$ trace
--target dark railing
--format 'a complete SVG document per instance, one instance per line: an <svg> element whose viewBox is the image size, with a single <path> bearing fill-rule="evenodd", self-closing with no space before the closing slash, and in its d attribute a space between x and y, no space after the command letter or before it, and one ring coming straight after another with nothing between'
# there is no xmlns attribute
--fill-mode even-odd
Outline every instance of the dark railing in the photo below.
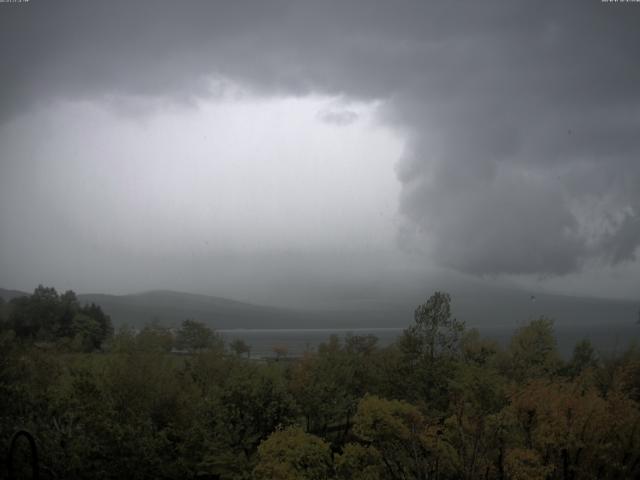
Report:
<svg viewBox="0 0 640 480"><path fill-rule="evenodd" d="M7 458L7 466L8 480L23 480L16 476L22 472L16 471L16 453L18 449L19 440L22 436L27 440L30 450L30 454L31 479L39 480L41 471L39 464L37 445L34 436L29 432L25 430L19 430L12 437L9 446L9 450ZM194 479L199 480L220 480L220 476L216 474L210 474L202 473L195 475ZM46 466L44 469L45 478L58 478Z"/></svg>
<svg viewBox="0 0 640 480"><path fill-rule="evenodd" d="M10 442L7 460L7 471L9 480L17 480L14 462L14 458L17 450L18 440L22 437L26 438L31 451L31 479L39 479L39 470L37 446L34 438L32 434L25 430L20 430L13 435Z"/></svg>

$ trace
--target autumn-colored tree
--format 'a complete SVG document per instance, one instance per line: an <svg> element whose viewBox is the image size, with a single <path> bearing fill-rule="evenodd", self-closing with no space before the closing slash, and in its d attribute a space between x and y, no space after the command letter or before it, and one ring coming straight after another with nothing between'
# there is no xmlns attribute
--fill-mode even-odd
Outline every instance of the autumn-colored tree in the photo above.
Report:
<svg viewBox="0 0 640 480"><path fill-rule="evenodd" d="M288 349L287 345L281 344L277 344L279 345L274 345L272 349L274 353L276 356L276 360L280 360L286 357L288 353Z"/></svg>
<svg viewBox="0 0 640 480"><path fill-rule="evenodd" d="M640 472L640 413L636 404L616 391L604 399L594 387L585 387L579 383L539 379L517 389L511 398L511 403L507 408L512 414L515 437L511 439L511 448L522 448L536 453L535 458L544 460L541 465L553 478L571 479L586 478L635 478Z"/></svg>
<svg viewBox="0 0 640 480"><path fill-rule="evenodd" d="M444 439L441 427L436 424L428 424L422 413L414 406L402 401L383 399L375 396L367 395L360 401L354 420L353 434L362 444L373 448L367 458L374 459L379 458L382 463L369 465L376 470L384 469L384 478L395 479L423 479L443 473L452 473L457 462L456 453L448 442Z"/></svg>
<svg viewBox="0 0 640 480"><path fill-rule="evenodd" d="M505 455L504 466L505 477L509 480L539 480L547 478L553 469L545 464L539 453L532 449L516 448L510 448Z"/></svg>
<svg viewBox="0 0 640 480"><path fill-rule="evenodd" d="M499 433L500 423L495 416L507 405L506 382L496 369L486 366L482 367L472 363L463 365L458 368L450 389L450 415L445 424L447 437L456 450L459 460L458 476L462 479L474 479L494 471L496 438Z"/></svg>

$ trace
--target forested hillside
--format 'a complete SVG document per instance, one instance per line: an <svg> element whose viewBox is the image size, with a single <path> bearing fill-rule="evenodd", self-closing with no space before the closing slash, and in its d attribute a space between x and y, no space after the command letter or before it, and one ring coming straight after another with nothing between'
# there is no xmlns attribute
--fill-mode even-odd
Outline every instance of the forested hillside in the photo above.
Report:
<svg viewBox="0 0 640 480"><path fill-rule="evenodd" d="M640 349L633 347L615 356L600 356L587 341L577 344L572 357L564 362L557 353L552 321L541 317L520 328L505 349L483 337L452 316L450 296L437 292L415 310L415 317L395 344L381 349L374 336L331 337L315 351L293 360L281 355L263 363L247 359L247 347L240 342L225 346L218 335L202 323L187 319L177 330L151 324L136 333L127 328L111 333L109 320L98 307L78 307L69 292L59 295L52 289L40 288L32 295L2 305L2 333L0 339L0 440L6 453L13 433L25 428L37 441L41 477L48 478L146 479L151 478L294 479L556 479L637 478L640 473ZM29 475L27 444L20 443L13 455L15 472Z"/></svg>

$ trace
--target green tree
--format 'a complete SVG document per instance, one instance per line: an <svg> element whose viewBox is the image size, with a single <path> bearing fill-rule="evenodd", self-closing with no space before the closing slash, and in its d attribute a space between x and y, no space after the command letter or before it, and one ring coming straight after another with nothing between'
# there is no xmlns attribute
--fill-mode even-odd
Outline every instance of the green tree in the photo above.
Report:
<svg viewBox="0 0 640 480"><path fill-rule="evenodd" d="M183 321L181 326L177 333L176 342L176 348L194 353L205 350L216 349L222 350L224 346L222 339L218 334L201 322L189 319Z"/></svg>
<svg viewBox="0 0 640 480"><path fill-rule="evenodd" d="M204 437L205 455L201 464L204 470L221 475L224 478L246 478L246 472L251 470L255 464L257 447L279 426L291 425L297 417L295 402L287 390L285 378L279 365L260 365L233 358L213 357L212 352L197 356L192 365L192 373L205 393L204 412L201 422L206 430ZM201 385L202 380L216 382L212 385Z"/></svg>
<svg viewBox="0 0 640 480"><path fill-rule="evenodd" d="M385 479L385 470L383 458L375 447L353 443L349 443L344 448L342 454L337 455L335 461L335 466L337 474L337 478L341 480L381 480Z"/></svg>
<svg viewBox="0 0 640 480"><path fill-rule="evenodd" d="M348 433L352 416L355 412L358 400L370 388L375 388L372 372L376 364L372 355L349 353L335 337L328 344L320 345L317 354L307 354L294 365L290 373L289 387L297 402L304 417L307 431L326 436L330 431L336 433L338 442Z"/></svg>
<svg viewBox="0 0 640 480"><path fill-rule="evenodd" d="M465 363L478 366L491 365L495 360L497 354L501 351L500 347L496 341L487 339L481 337L477 329L471 329L464 332L460 342L462 356Z"/></svg>
<svg viewBox="0 0 640 480"><path fill-rule="evenodd" d="M255 478L259 480L326 480L333 478L332 473L331 451L329 445L321 439L313 435L306 433L300 428L295 426L276 431L260 445L258 451L259 461L254 471Z"/></svg>
<svg viewBox="0 0 640 480"><path fill-rule="evenodd" d="M120 326L113 336L110 346L110 351L117 353L133 353L136 349L136 333L131 327L125 324Z"/></svg>
<svg viewBox="0 0 640 480"><path fill-rule="evenodd" d="M98 346L104 342L112 336L114 331L111 319L102 309L99 305L92 303L79 308L79 312L92 318L97 322L99 329L99 341Z"/></svg>
<svg viewBox="0 0 640 480"><path fill-rule="evenodd" d="M12 311L9 320L10 326L15 332L18 338L34 340L53 340L60 316L60 300L55 288L49 288L39 285L30 296L18 297L11 299Z"/></svg>
<svg viewBox="0 0 640 480"><path fill-rule="evenodd" d="M3 299L5 298L0 297L0 329L1 331L8 330L9 326L7 322L8 320L8 307L7 302Z"/></svg>
<svg viewBox="0 0 640 480"><path fill-rule="evenodd" d="M427 301L416 308L414 315L415 323L404 332L404 338L407 347L407 351L415 355L425 357L431 360L441 356L456 356L459 352L459 345L464 329L464 323L452 317L451 306L451 298L449 294L436 291Z"/></svg>
<svg viewBox="0 0 640 480"><path fill-rule="evenodd" d="M589 340L585 339L575 345L572 356L566 368L568 374L573 378L577 377L584 371L588 369L595 369L599 363L597 355L593 346Z"/></svg>
<svg viewBox="0 0 640 480"><path fill-rule="evenodd" d="M556 342L553 331L553 321L545 317L532 321L527 325L518 329L511 340L508 351L508 363L505 370L517 381L555 375L561 366L561 360L557 351Z"/></svg>
<svg viewBox="0 0 640 480"><path fill-rule="evenodd" d="M137 350L152 353L170 352L174 344L174 338L170 330L156 322L152 322L152 323L145 325L141 331L135 336L135 344Z"/></svg>
<svg viewBox="0 0 640 480"><path fill-rule="evenodd" d="M11 313L6 327L13 329L18 338L29 341L37 340L41 341L54 342L62 340L67 342L76 338L78 334L79 323L73 319L82 314L83 333L88 340L79 341L96 349L113 334L110 318L96 305L81 307L74 292L70 290L60 295L52 288L39 285L30 296L18 297L11 300ZM97 324L97 328L93 328L90 337L86 336L89 322L88 317Z"/></svg>
<svg viewBox="0 0 640 480"><path fill-rule="evenodd" d="M73 320L76 315L81 309L76 294L71 290L69 290L59 296L59 316L57 321L56 336L61 337L69 337L73 338L75 334L73 330Z"/></svg>
<svg viewBox="0 0 640 480"><path fill-rule="evenodd" d="M444 415L448 406L450 373L455 369L461 353L461 339L464 332L464 323L452 317L450 295L436 291L426 302L415 309L414 324L405 330L397 343L400 355L395 374L391 381L397 391L402 391L407 400L420 403L424 408Z"/></svg>
<svg viewBox="0 0 640 480"><path fill-rule="evenodd" d="M80 351L89 352L99 348L103 339L103 333L100 325L97 320L87 315L79 313L73 317L70 332L73 336L73 344L75 350Z"/></svg>
<svg viewBox="0 0 640 480"><path fill-rule="evenodd" d="M350 354L365 355L369 355L375 352L378 342L378 338L374 335L370 334L366 335L354 335L350 333L345 336L345 351Z"/></svg>
<svg viewBox="0 0 640 480"><path fill-rule="evenodd" d="M250 356L251 348L244 340L240 339L234 339L229 345L229 347L234 354L238 356L242 356L243 354L247 354L248 359Z"/></svg>

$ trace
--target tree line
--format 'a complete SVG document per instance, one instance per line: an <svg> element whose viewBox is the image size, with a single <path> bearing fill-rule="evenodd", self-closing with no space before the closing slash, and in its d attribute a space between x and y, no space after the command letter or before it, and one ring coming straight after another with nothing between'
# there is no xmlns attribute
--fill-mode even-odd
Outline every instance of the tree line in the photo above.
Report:
<svg viewBox="0 0 640 480"><path fill-rule="evenodd" d="M640 349L634 346L616 355L599 355L587 340L577 344L570 359L564 361L558 353L551 320L542 317L518 329L505 347L483 337L452 316L450 295L438 291L416 309L413 321L395 343L382 348L374 335L332 336L315 350L289 362L257 362L246 358L246 345L225 346L220 335L196 321L187 321L175 332L152 323L138 332L123 328L114 333L99 307L79 307L71 294L56 295L40 286L31 298L3 305L0 341L0 438L5 449L13 432L27 428L37 439L43 471L52 478L165 478L357 480L396 479L563 479L638 478L640 474ZM93 328L83 328L79 315L92 319ZM172 356L171 350L191 353Z"/></svg>

